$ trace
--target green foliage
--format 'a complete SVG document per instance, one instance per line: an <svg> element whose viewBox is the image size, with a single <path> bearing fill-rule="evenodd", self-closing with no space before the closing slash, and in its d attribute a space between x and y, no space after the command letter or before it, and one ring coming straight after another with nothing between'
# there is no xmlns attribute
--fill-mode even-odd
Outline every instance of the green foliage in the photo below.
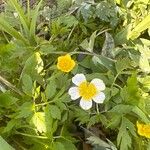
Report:
<svg viewBox="0 0 150 150"><path fill-rule="evenodd" d="M93 150L108 149L114 150L118 149L123 150L130 150L134 149L139 150L149 149L149 140L139 135L138 136L136 123L138 122L146 124L150 124L150 99L149 95L150 87L149 79L150 67L149 61L150 57L150 42L148 38L150 34L149 25L149 11L150 5L148 0L132 0L128 1L114 0L72 0L61 0L51 1L50 4L45 5L45 1L38 1L37 5L32 10L27 3L27 9L23 8L16 0L8 0L6 3L6 12L0 14L0 134L1 132L0 144L6 149L13 149L4 141L6 140L14 149L45 150L68 150L68 146L70 150L82 149L82 142L86 146L86 139L91 146ZM106 88L104 92L106 97L103 104L98 104L92 103L92 108L87 111L83 110L78 106L80 100L72 101L68 93L71 83L72 77L78 73L84 73L89 82L95 78L98 78L104 81ZM68 73L61 72L57 67L57 63L58 57L69 53L76 63L75 69Z"/></svg>
<svg viewBox="0 0 150 150"><path fill-rule="evenodd" d="M14 148L9 145L1 136L0 139L0 145L4 148L2 149L9 150L14 150Z"/></svg>
<svg viewBox="0 0 150 150"><path fill-rule="evenodd" d="M121 124L118 135L117 139L117 143L120 147L120 149L128 150L128 149L132 147L132 143L130 135L127 129L128 127L131 132L133 128L133 124L129 124L129 122L125 119L123 117Z"/></svg>

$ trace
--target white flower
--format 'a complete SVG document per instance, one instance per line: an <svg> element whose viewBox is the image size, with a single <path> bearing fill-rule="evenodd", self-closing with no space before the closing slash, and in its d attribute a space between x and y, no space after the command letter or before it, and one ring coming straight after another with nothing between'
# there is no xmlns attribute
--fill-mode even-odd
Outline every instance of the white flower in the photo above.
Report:
<svg viewBox="0 0 150 150"><path fill-rule="evenodd" d="M105 89L105 85L104 82L100 79L96 78L91 81L90 83L86 81L86 79L84 75L85 74L76 74L72 79L72 81L76 86L70 88L68 92L71 97L72 100L75 100L81 97L80 104L81 107L85 110L87 110L91 108L92 106L92 100L97 103L103 103L104 99L105 99L105 95L102 91L106 90Z"/></svg>

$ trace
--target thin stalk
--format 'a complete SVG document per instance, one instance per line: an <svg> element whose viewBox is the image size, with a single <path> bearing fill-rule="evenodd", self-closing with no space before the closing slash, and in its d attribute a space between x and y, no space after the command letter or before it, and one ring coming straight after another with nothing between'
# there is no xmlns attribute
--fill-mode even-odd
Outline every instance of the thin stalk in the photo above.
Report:
<svg viewBox="0 0 150 150"><path fill-rule="evenodd" d="M24 133L16 131L16 134L18 134L29 137L42 139L48 139L48 137L42 136L37 135L37 136Z"/></svg>
<svg viewBox="0 0 150 150"><path fill-rule="evenodd" d="M96 108L97 114L100 114L99 110L99 106L96 102Z"/></svg>
<svg viewBox="0 0 150 150"><path fill-rule="evenodd" d="M8 81L5 79L0 75L0 81L10 88L11 89L17 93L22 96L24 94L22 92L13 85Z"/></svg>

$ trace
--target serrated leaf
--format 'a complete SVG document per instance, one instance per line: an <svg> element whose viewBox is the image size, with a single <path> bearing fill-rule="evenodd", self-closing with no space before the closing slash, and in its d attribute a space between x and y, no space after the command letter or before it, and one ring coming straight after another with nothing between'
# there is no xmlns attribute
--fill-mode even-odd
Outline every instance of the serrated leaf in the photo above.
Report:
<svg viewBox="0 0 150 150"><path fill-rule="evenodd" d="M37 112L33 115L32 120L32 121L34 125L40 133L44 133L43 132L45 133L46 131L45 118L45 113L43 112Z"/></svg>
<svg viewBox="0 0 150 150"><path fill-rule="evenodd" d="M50 108L50 107L51 106L47 105L44 110L45 116L46 116L45 119L46 133L46 134L51 140L53 133L53 129L52 131L53 127L53 119L51 115Z"/></svg>
<svg viewBox="0 0 150 150"><path fill-rule="evenodd" d="M43 62L42 57L41 59L41 54L39 52L35 52L34 54L29 57L25 63L22 73L23 74L21 75L26 74L30 75L30 78L31 76L34 82L35 80L39 83L42 84L43 82L42 76L40 75L43 70L44 65Z"/></svg>
<svg viewBox="0 0 150 150"><path fill-rule="evenodd" d="M18 101L18 99L12 96L8 93L4 92L6 93L0 93L0 106L2 107L6 107L6 108L14 104Z"/></svg>
<svg viewBox="0 0 150 150"><path fill-rule="evenodd" d="M120 148L122 150L129 150L127 149L131 148L132 140L128 132L127 128L128 124L127 124L125 119L123 118L122 117L122 122L120 128L119 127L119 132L117 138L117 144Z"/></svg>
<svg viewBox="0 0 150 150"><path fill-rule="evenodd" d="M120 73L124 70L128 68L130 68L130 64L131 64L130 60L128 58L125 58L117 60L116 64L115 64L117 72L118 73Z"/></svg>
<svg viewBox="0 0 150 150"><path fill-rule="evenodd" d="M117 113L121 115L124 114L126 114L132 111L133 107L134 106L128 105L126 105L120 104L115 106L108 112L113 113L111 112Z"/></svg>
<svg viewBox="0 0 150 150"><path fill-rule="evenodd" d="M136 131L135 125L128 119L124 117L123 119L126 124L126 127L135 138L137 136Z"/></svg>
<svg viewBox="0 0 150 150"><path fill-rule="evenodd" d="M114 113L111 117L111 119L107 126L108 128L112 128L113 129L119 126L119 125L121 121L121 115L115 114Z"/></svg>
<svg viewBox="0 0 150 150"><path fill-rule="evenodd" d="M112 113L118 113L119 115L128 114L131 112L135 113L137 116L137 118L140 118L143 122L148 123L150 122L146 115L141 109L136 106L128 105L118 104L120 105L117 105L110 110L109 112Z"/></svg>
<svg viewBox="0 0 150 150"><path fill-rule="evenodd" d="M51 80L50 80L46 88L45 92L47 99L49 99L53 97L55 95L56 91L56 84L55 79Z"/></svg>
<svg viewBox="0 0 150 150"><path fill-rule="evenodd" d="M52 117L55 119L59 119L60 121L61 117L61 112L59 108L55 105L49 105L50 112Z"/></svg>
<svg viewBox="0 0 150 150"><path fill-rule="evenodd" d="M85 111L81 109L77 108L76 107L75 112L76 121L77 121L81 122L78 124L83 124L88 123L90 118L89 114Z"/></svg>
<svg viewBox="0 0 150 150"><path fill-rule="evenodd" d="M93 116L89 119L89 121L87 127L88 128L95 124L100 122L104 125L107 125L108 124L108 120L106 118L103 114L98 114Z"/></svg>
<svg viewBox="0 0 150 150"><path fill-rule="evenodd" d="M21 105L18 109L16 117L15 116L16 119L21 118L26 118L32 114L33 114L33 104L29 102L25 102L25 103Z"/></svg>
<svg viewBox="0 0 150 150"><path fill-rule="evenodd" d="M33 85L32 80L30 76L26 74L24 74L22 78L23 86L22 85L23 90L27 95L32 96L32 89Z"/></svg>
<svg viewBox="0 0 150 150"><path fill-rule="evenodd" d="M69 28L69 27L76 26L78 24L78 20L74 17L76 16L70 15L66 15L68 16L64 16L61 18L60 19L63 24Z"/></svg>
<svg viewBox="0 0 150 150"><path fill-rule="evenodd" d="M40 50L41 53L45 55L50 54L50 53L55 51L56 49L57 48L52 45L48 43L49 44L41 45Z"/></svg>
<svg viewBox="0 0 150 150"><path fill-rule="evenodd" d="M150 121L146 114L139 108L136 106L134 106L132 110L132 112L134 112L137 116L139 118L144 122L146 123L150 123Z"/></svg>

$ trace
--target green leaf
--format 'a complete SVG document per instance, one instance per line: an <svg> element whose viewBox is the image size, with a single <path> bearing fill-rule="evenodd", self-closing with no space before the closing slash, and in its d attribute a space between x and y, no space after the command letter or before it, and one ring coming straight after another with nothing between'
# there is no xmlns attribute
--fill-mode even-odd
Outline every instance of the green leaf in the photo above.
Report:
<svg viewBox="0 0 150 150"><path fill-rule="evenodd" d="M50 105L49 107L51 115L54 119L59 119L60 121L61 117L61 112L59 108L55 105Z"/></svg>
<svg viewBox="0 0 150 150"><path fill-rule="evenodd" d="M76 108L75 111L75 115L76 121L79 121L79 125L84 124L89 122L90 117L87 111L81 110L83 109Z"/></svg>
<svg viewBox="0 0 150 150"><path fill-rule="evenodd" d="M142 32L150 27L150 14L148 14L134 29L130 32L129 33L127 38L130 39L134 40L135 39L140 36L141 32Z"/></svg>
<svg viewBox="0 0 150 150"><path fill-rule="evenodd" d="M29 23L25 14L23 10L17 1L18 0L8 0L8 3L14 7L18 14L20 18L20 21L23 26L25 33L28 38L29 34Z"/></svg>
<svg viewBox="0 0 150 150"><path fill-rule="evenodd" d="M130 27L131 26L128 26L124 28L119 32L115 35L114 40L116 45L121 45L127 42L127 37Z"/></svg>
<svg viewBox="0 0 150 150"><path fill-rule="evenodd" d="M120 104L115 106L108 112L113 113L111 112L118 113L120 115L126 114L131 112L133 108L134 107L130 105L126 105Z"/></svg>
<svg viewBox="0 0 150 150"><path fill-rule="evenodd" d="M84 50L87 50L89 46L88 40L86 39L84 39L80 45Z"/></svg>
<svg viewBox="0 0 150 150"><path fill-rule="evenodd" d="M100 123L101 122L105 127L108 123L108 120L106 118L103 114L99 114L95 115L90 118L88 123L87 128L92 127L90 126L97 124L95 123Z"/></svg>
<svg viewBox="0 0 150 150"><path fill-rule="evenodd" d="M66 150L63 144L59 142L55 142L53 146L53 150Z"/></svg>
<svg viewBox="0 0 150 150"><path fill-rule="evenodd" d="M78 20L74 17L76 16L70 15L66 15L61 17L60 16L60 20L66 27L67 25L67 28L74 26L76 26L78 24Z"/></svg>
<svg viewBox="0 0 150 150"><path fill-rule="evenodd" d="M55 51L56 49L57 48L52 45L48 43L49 44L42 45L40 48L40 52L45 55L50 54L50 53Z"/></svg>
<svg viewBox="0 0 150 150"><path fill-rule="evenodd" d="M117 105L110 110L109 113L116 113L120 115L129 114L132 112L137 115L137 118L140 118L143 122L148 123L150 122L148 118L144 112L139 108L137 106L127 105L120 104L118 105Z"/></svg>
<svg viewBox="0 0 150 150"><path fill-rule="evenodd" d="M65 149L66 150L69 148L71 150L77 150L77 149L73 143L71 143L73 142L69 140L65 138L66 139L59 139L58 141L59 143L60 141L61 145L62 143Z"/></svg>
<svg viewBox="0 0 150 150"><path fill-rule="evenodd" d="M106 22L110 22L110 23L112 27L116 26L116 25L118 21L116 7L113 2L114 1L103 1L101 2L100 2L96 5L95 14L97 17L101 19L101 21Z"/></svg>
<svg viewBox="0 0 150 150"><path fill-rule="evenodd" d="M56 92L56 88L57 88L55 79L52 79L52 81L51 79L46 87L45 93L47 98L48 99L52 98L55 94Z"/></svg>
<svg viewBox="0 0 150 150"><path fill-rule="evenodd" d="M100 64L109 70L110 70L115 73L115 65L114 61L106 57L102 56L93 56L92 61L93 59L93 61L96 66L97 63Z"/></svg>
<svg viewBox="0 0 150 150"><path fill-rule="evenodd" d="M120 128L119 127L119 132L117 138L117 144L120 148L122 150L129 150L131 148L132 140L127 129L128 125L128 123L127 123L125 118L122 118L122 122Z"/></svg>
<svg viewBox="0 0 150 150"><path fill-rule="evenodd" d="M131 64L130 60L128 58L125 58L117 60L116 64L115 64L117 72L118 73L120 73L124 70L130 68L130 64Z"/></svg>
<svg viewBox="0 0 150 150"><path fill-rule="evenodd" d="M26 74L24 74L22 78L23 86L22 85L23 90L27 95L32 96L33 89L33 85L32 80L30 76Z"/></svg>
<svg viewBox="0 0 150 150"><path fill-rule="evenodd" d="M3 150L16 150L12 147L11 147L0 135L0 145Z"/></svg>
<svg viewBox="0 0 150 150"><path fill-rule="evenodd" d="M41 1L37 4L39 5L36 5L36 7L33 12L33 15L30 26L30 37L35 39L33 40L37 40L35 38L35 34L36 24L37 18L39 14L39 10L41 6L43 0L39 0Z"/></svg>
<svg viewBox="0 0 150 150"><path fill-rule="evenodd" d="M50 139L54 138L52 137L53 133L53 119L51 114L50 105L49 104L45 107L44 112L46 117L45 118L46 134Z"/></svg>
<svg viewBox="0 0 150 150"><path fill-rule="evenodd" d="M138 80L142 85L143 83L143 86L149 89L150 89L150 76L146 76L142 78L139 77Z"/></svg>
<svg viewBox="0 0 150 150"><path fill-rule="evenodd" d="M150 67L149 63L150 55L150 50L147 46L143 45L145 46L138 45L138 48L141 54L139 62L139 66L143 72L148 73L150 72Z"/></svg>
<svg viewBox="0 0 150 150"><path fill-rule="evenodd" d="M93 52L94 44L96 36L97 38L97 33L96 35L97 31L95 31L95 33L94 31L90 37L89 46L87 50L90 52Z"/></svg>
<svg viewBox="0 0 150 150"><path fill-rule="evenodd" d="M22 34L21 34L16 30L7 22L5 18L1 17L0 18L0 26L1 30L5 31L6 32L15 38L19 40L23 41L23 44L24 42L27 46L28 45L28 41L26 40Z"/></svg>
<svg viewBox="0 0 150 150"><path fill-rule="evenodd" d="M132 110L132 112L133 112L138 116L136 117L142 119L140 120L146 123L150 123L150 121L148 117L141 109L136 106L134 106Z"/></svg>
<svg viewBox="0 0 150 150"><path fill-rule="evenodd" d="M105 33L105 41L103 45L102 52L101 54L104 56L106 56L111 58L115 57L113 55L113 50L115 47L114 40L111 34L110 34L106 32Z"/></svg>
<svg viewBox="0 0 150 150"><path fill-rule="evenodd" d="M32 120L32 121L35 126L40 133L44 133L43 132L45 133L46 131L45 118L45 113L43 112L37 112L33 115Z"/></svg>
<svg viewBox="0 0 150 150"><path fill-rule="evenodd" d="M8 125L4 128L3 132L5 133L6 132L11 132L14 127L18 122L18 120L13 119L11 120L6 124Z"/></svg>
<svg viewBox="0 0 150 150"><path fill-rule="evenodd" d="M127 83L127 91L130 97L129 96L130 102L132 98L134 100L132 101L137 101L141 98L139 93L139 89L137 81L137 77L136 74L132 74L132 76L128 78Z"/></svg>
<svg viewBox="0 0 150 150"><path fill-rule="evenodd" d="M44 65L43 61L39 52L35 52L34 54L29 57L25 63L22 73L22 75L23 77L23 74L27 74L31 76L29 77L32 77L33 81L37 81L38 83L43 84L43 81L41 73L42 73Z"/></svg>
<svg viewBox="0 0 150 150"><path fill-rule="evenodd" d="M144 46L150 46L150 40L144 38L140 38L140 39ZM144 49L146 53L148 51Z"/></svg>
<svg viewBox="0 0 150 150"><path fill-rule="evenodd" d="M135 137L137 136L136 131L135 125L128 119L124 117L123 119L125 124L126 124L126 127L131 134Z"/></svg>
<svg viewBox="0 0 150 150"><path fill-rule="evenodd" d="M16 117L15 116L16 119L21 118L26 118L30 116L32 113L33 115L33 109L34 111L33 107L34 108L32 103L30 102L25 102L25 103L21 105L18 109Z"/></svg>
<svg viewBox="0 0 150 150"><path fill-rule="evenodd" d="M6 107L8 107L14 104L18 101L18 99L12 96L8 93L0 93L0 106L8 108Z"/></svg>
<svg viewBox="0 0 150 150"><path fill-rule="evenodd" d="M82 48L90 52L93 52L94 44L96 36L97 38L97 33L96 35L97 31L95 31L95 33L94 31L90 37L89 42L88 42L87 38L84 40L83 41L80 45Z"/></svg>
<svg viewBox="0 0 150 150"><path fill-rule="evenodd" d="M145 55L141 55L139 63L139 66L143 72L148 73L150 73L150 67L149 62L146 56Z"/></svg>
<svg viewBox="0 0 150 150"><path fill-rule="evenodd" d="M111 119L107 126L107 128L112 128L113 129L117 128L120 124L121 120L121 115L115 114L111 114Z"/></svg>

